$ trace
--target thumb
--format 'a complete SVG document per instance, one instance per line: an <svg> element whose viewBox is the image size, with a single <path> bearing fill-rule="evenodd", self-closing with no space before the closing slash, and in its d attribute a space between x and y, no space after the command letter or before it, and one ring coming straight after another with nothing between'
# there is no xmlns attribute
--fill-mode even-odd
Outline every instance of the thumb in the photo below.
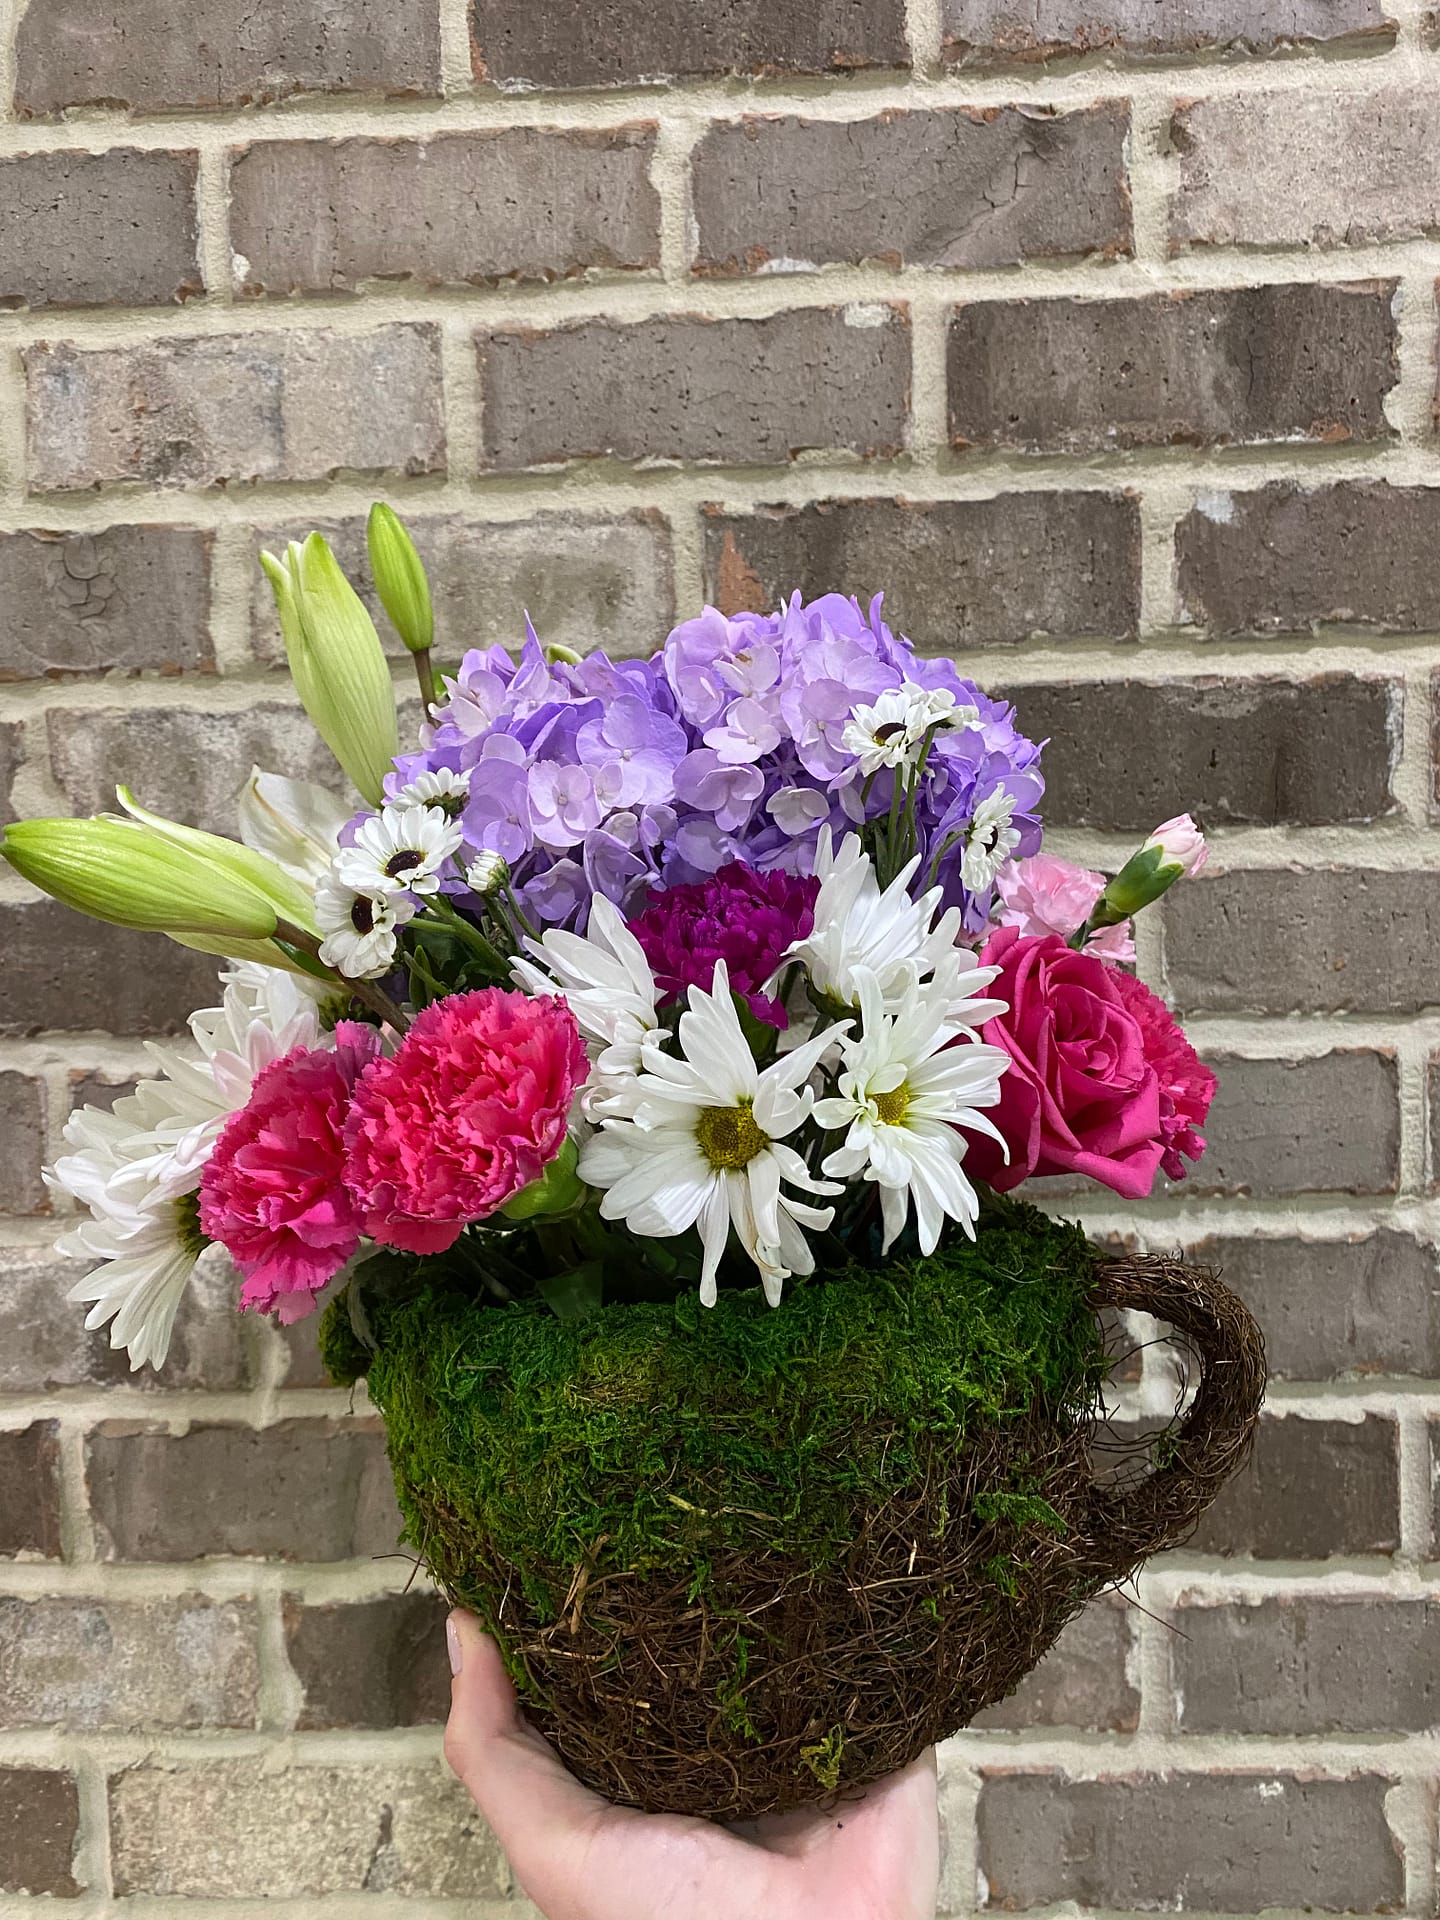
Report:
<svg viewBox="0 0 1440 1920"><path fill-rule="evenodd" d="M614 1810L574 1779L549 1744L524 1721L497 1645L472 1616L457 1609L447 1620L447 1638L452 1668L452 1702L444 1743L445 1757L472 1796L508 1856L513 1869L532 1898L543 1881L553 1884L580 1852L599 1819Z"/></svg>

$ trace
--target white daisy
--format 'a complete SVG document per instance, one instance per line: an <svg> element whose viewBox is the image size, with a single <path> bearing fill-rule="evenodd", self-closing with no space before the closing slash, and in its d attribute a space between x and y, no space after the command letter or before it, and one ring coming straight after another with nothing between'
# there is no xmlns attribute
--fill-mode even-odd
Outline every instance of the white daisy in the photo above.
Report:
<svg viewBox="0 0 1440 1920"><path fill-rule="evenodd" d="M471 773L467 770L458 770L443 767L418 773L395 794L391 805L400 808L413 806L438 807L451 819L462 811L470 791Z"/></svg>
<svg viewBox="0 0 1440 1920"><path fill-rule="evenodd" d="M583 1103L587 1112L593 1113L607 1094L609 1080L639 1072L646 1039L658 1030L656 987L646 954L616 907L605 895L593 895L586 936L554 929L524 943L543 965L521 958L512 963L512 979L531 994L558 995L566 1001L590 1044L597 1077L586 1087Z"/></svg>
<svg viewBox="0 0 1440 1920"><path fill-rule="evenodd" d="M489 897L501 891L508 882L510 875L509 863L499 854L492 850L482 850L468 868L466 874L467 884L473 892L483 897Z"/></svg>
<svg viewBox="0 0 1440 1920"><path fill-rule="evenodd" d="M847 1129L845 1142L822 1163L824 1173L844 1179L860 1173L879 1186L886 1252L902 1230L913 1198L920 1248L927 1256L936 1249L945 1217L956 1220L973 1239L978 1199L962 1168L966 1147L960 1128L1002 1136L980 1110L998 1104L1000 1079L1010 1060L1005 1051L970 1039L957 1044L944 1000L912 988L898 1014L886 1014L877 980L868 974L861 977L862 1035L845 1043L837 1096L816 1103L815 1120L829 1130Z"/></svg>
<svg viewBox="0 0 1440 1920"><path fill-rule="evenodd" d="M364 821L351 845L338 850L334 870L339 881L357 892L374 895L408 892L431 896L439 890L441 873L458 851L463 833L439 806L386 806L379 814Z"/></svg>
<svg viewBox="0 0 1440 1920"><path fill-rule="evenodd" d="M161 1072L116 1102L112 1112L87 1106L70 1116L63 1133L72 1150L46 1169L46 1183L80 1202L90 1215L56 1243L64 1256L101 1262L71 1291L70 1299L91 1304L87 1327L112 1322L111 1345L129 1349L132 1367L164 1363L176 1312L205 1241L198 1227L196 1197L205 1165L227 1118L246 1103L258 1072L296 1047L322 1045L317 1004L302 982L282 971L247 964L229 971L222 1006L196 1011L189 1022L200 1056L152 1043L148 1047Z"/></svg>
<svg viewBox="0 0 1440 1920"><path fill-rule="evenodd" d="M813 1270L813 1257L802 1228L828 1228L833 1210L813 1208L782 1191L782 1182L817 1196L838 1193L838 1186L815 1180L799 1153L783 1141L810 1117L814 1093L804 1084L845 1027L830 1027L759 1071L737 1018L724 961L716 963L711 993L693 986L678 1026L679 1058L666 1054L653 1039L645 1048L642 1071L616 1086L599 1131L581 1150L580 1177L603 1192L600 1213L644 1237L671 1237L698 1225L703 1248L701 1301L714 1305L718 1268L732 1228L759 1270L769 1304L778 1305L784 1278Z"/></svg>
<svg viewBox="0 0 1440 1920"><path fill-rule="evenodd" d="M977 805L967 832L961 864L961 880L970 893L984 893L993 883L996 875L1009 860L1022 838L1021 832L1011 825L1015 806L1014 798L1003 788L997 788Z"/></svg>
<svg viewBox="0 0 1440 1920"><path fill-rule="evenodd" d="M358 891L331 872L318 883L315 894L316 922L323 937L319 952L320 960L352 979L374 978L387 972L395 961L397 928L413 918L418 908L414 898L403 892L386 893Z"/></svg>
<svg viewBox="0 0 1440 1920"><path fill-rule="evenodd" d="M944 972L949 996L958 1008L994 978L996 970L974 968L972 953L956 945L961 928L961 912L955 907L933 921L943 890L936 887L913 901L907 889L920 863L917 855L882 893L870 859L856 834L845 835L834 854L829 826L820 831L814 870L821 881L811 934L791 946L788 956L805 964L813 988L824 1000L848 1007L858 1006L860 976L865 972L877 978L886 1004L893 1011L909 987ZM976 1002L972 1006L973 1019L957 1019L956 1025L976 1024L1004 1010L1004 1002Z"/></svg>
<svg viewBox="0 0 1440 1920"><path fill-rule="evenodd" d="M859 774L868 777L884 767L897 768L916 761L926 735L932 728L954 728L976 723L980 716L974 704L959 704L949 689L927 689L907 680L900 688L882 692L873 704L855 706L841 736L841 747L856 756Z"/></svg>

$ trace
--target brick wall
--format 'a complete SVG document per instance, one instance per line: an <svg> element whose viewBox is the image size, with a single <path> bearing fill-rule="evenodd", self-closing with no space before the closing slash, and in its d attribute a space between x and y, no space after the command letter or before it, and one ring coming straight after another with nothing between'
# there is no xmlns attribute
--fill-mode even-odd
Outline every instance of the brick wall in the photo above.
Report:
<svg viewBox="0 0 1440 1920"><path fill-rule="evenodd" d="M1148 930L1144 961L1223 1072L1211 1153L1190 1188L1135 1209L1084 1198L1088 1223L1216 1258L1265 1319L1277 1378L1254 1466L1187 1551L1086 1616L1019 1696L946 1752L946 1907L1429 1912L1435 1885L1440 1380L1440 860L1433 637L1440 629L1440 471L1435 450L1440 25L1417 0L595 0L586 8L519 0L0 0L0 810L92 809L124 773L153 805L218 826L249 763L321 765L289 700L253 558L260 544L321 522L354 559L363 506L380 489L408 515L434 572L447 644L514 637L525 604L547 638L641 652L707 592L734 608L792 588L889 589L892 617L1017 699L1033 733L1054 733L1050 814L1064 849L1103 862L1168 813L1192 805L1214 831L1216 866ZM205 962L67 917L7 882L0 1062L0 1916L48 1893L67 1914L522 1914L505 1867L437 1760L445 1684L434 1603L407 1585L374 1419L321 1382L309 1338L237 1320L220 1279L196 1292L164 1380L131 1379L65 1303L39 1164L72 1101L110 1098L146 1066L142 1042L211 996ZM1165 1354L1149 1351L1125 1410L1154 1415L1174 1389Z"/></svg>

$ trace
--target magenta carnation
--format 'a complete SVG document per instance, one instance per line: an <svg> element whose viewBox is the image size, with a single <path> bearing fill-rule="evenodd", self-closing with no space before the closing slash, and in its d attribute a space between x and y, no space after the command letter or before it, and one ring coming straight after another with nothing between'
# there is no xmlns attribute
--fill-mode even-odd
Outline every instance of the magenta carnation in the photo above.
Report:
<svg viewBox="0 0 1440 1920"><path fill-rule="evenodd" d="M314 1297L359 1248L360 1222L344 1182L344 1122L354 1084L380 1047L379 1035L367 1026L343 1021L337 1028L335 1050L294 1049L258 1074L248 1104L228 1120L205 1168L200 1191L200 1224L206 1236L223 1244L243 1276L241 1307L276 1312L283 1323L298 1320L313 1309Z"/></svg>
<svg viewBox="0 0 1440 1920"><path fill-rule="evenodd" d="M678 885L658 894L645 912L629 923L648 959L662 997L675 997L692 985L710 989L717 960L726 960L732 990L741 995L759 1020L783 1030L788 1022L780 1000L766 992L791 943L811 933L819 881L774 871L763 874L734 861L703 882Z"/></svg>
<svg viewBox="0 0 1440 1920"><path fill-rule="evenodd" d="M588 1061L574 1016L560 1000L489 988L446 997L420 1012L393 1058L375 1060L357 1087L346 1126L346 1177L367 1234L378 1242L422 1254L441 1252L455 1242L466 1223L488 1217L542 1173L565 1141L573 1096L588 1074Z"/></svg>
<svg viewBox="0 0 1440 1920"><path fill-rule="evenodd" d="M1116 983L1126 1007L1140 1029L1147 1061L1156 1073L1160 1091L1160 1125L1164 1151L1161 1164L1166 1175L1173 1180L1184 1178L1187 1171L1182 1155L1192 1161L1200 1159L1206 1144L1202 1129L1217 1085L1215 1074L1201 1061L1163 1001L1139 981L1126 974L1117 974Z"/></svg>

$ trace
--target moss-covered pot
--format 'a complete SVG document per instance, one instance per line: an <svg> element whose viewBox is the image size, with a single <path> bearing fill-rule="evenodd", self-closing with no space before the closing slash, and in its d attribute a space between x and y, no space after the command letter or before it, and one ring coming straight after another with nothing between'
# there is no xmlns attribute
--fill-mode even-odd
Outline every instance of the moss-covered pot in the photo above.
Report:
<svg viewBox="0 0 1440 1920"><path fill-rule="evenodd" d="M1013 1689L1079 1607L1148 1552L1183 1533L1242 1454L1264 1377L1253 1321L1209 1276L1162 1262L1106 1263L1078 1232L1025 1209L937 1256L793 1287L777 1311L757 1291L724 1293L711 1311L694 1301L610 1306L582 1321L560 1321L540 1304L497 1307L440 1287L389 1302L373 1315L374 1352L358 1355L338 1314L327 1322L326 1356L341 1379L363 1370L384 1417L407 1538L454 1601L472 1609L497 1636L529 1711L581 1778L621 1803L744 1819L862 1785L900 1766ZM1088 1455L1106 1363L1095 1307L1104 1300L1147 1307L1182 1326L1209 1365L1199 1402L1168 1448L1165 1469L1125 1495L1096 1490Z"/></svg>

